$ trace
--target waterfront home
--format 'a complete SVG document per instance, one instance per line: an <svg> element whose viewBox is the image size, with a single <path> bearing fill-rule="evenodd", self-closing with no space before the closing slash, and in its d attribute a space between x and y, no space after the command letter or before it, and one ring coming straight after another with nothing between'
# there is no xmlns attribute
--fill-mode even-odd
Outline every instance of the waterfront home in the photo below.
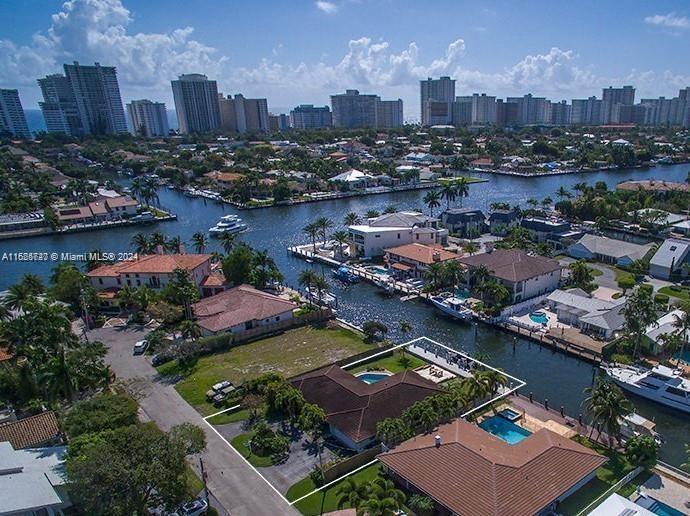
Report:
<svg viewBox="0 0 690 516"><path fill-rule="evenodd" d="M239 181L245 177L243 174L232 172L211 171L203 175L219 186L224 187L228 187Z"/></svg>
<svg viewBox="0 0 690 516"><path fill-rule="evenodd" d="M645 191L650 191L654 192L659 196L665 196L670 193L675 192L690 192L690 183L670 182L662 180L640 180L638 181L627 181L619 183L616 187L618 190L631 191L635 192L640 190Z"/></svg>
<svg viewBox="0 0 690 516"><path fill-rule="evenodd" d="M101 266L86 273L91 285L97 290L102 291L107 289L118 290L126 285L134 288L145 285L156 290L164 288L174 276L175 269L183 269L188 271L193 282L198 288L211 272L211 254L181 254L165 254L137 255L134 259Z"/></svg>
<svg viewBox="0 0 690 516"><path fill-rule="evenodd" d="M137 214L139 203L135 200L128 196L118 196L116 197L102 197L83 206L76 206L57 208L56 213L59 222L63 224L88 223L93 223L108 220L115 220L129 217Z"/></svg>
<svg viewBox="0 0 690 516"><path fill-rule="evenodd" d="M463 238L472 237L477 237L485 231L486 227L486 218L483 212L479 209L465 208L451 208L441 213L441 222L452 234L456 234Z"/></svg>
<svg viewBox="0 0 690 516"><path fill-rule="evenodd" d="M0 233L5 232L27 230L48 226L42 211L35 212L12 214L4 214L0 215Z"/></svg>
<svg viewBox="0 0 690 516"><path fill-rule="evenodd" d="M276 323L293 320L293 311L299 306L288 300L257 289L249 285L243 284L203 299L192 305L192 311L204 336L226 332L237 334L263 327L275 329Z"/></svg>
<svg viewBox="0 0 690 516"><path fill-rule="evenodd" d="M653 277L666 280L670 279L672 275L680 274L686 277L687 273L684 266L690 259L690 240L678 238L669 238L662 243L650 260L649 265L649 274Z"/></svg>
<svg viewBox="0 0 690 516"><path fill-rule="evenodd" d="M607 461L605 457L578 443L547 429L543 428L514 444L508 442L463 419L440 425L434 432L414 437L377 456L397 483L410 492L426 495L435 502L438 514L522 516L547 513L595 477L596 470Z"/></svg>
<svg viewBox="0 0 690 516"><path fill-rule="evenodd" d="M332 183L343 183L348 185L352 189L356 189L365 188L371 185L375 185L377 183L377 179L373 176L355 169L350 169L350 170L329 178L328 181Z"/></svg>
<svg viewBox="0 0 690 516"><path fill-rule="evenodd" d="M558 261L538 255L531 255L520 249L496 249L492 251L472 256L460 258L460 262L468 267L467 282L471 284L473 271L482 266L486 268L491 276L506 287L511 295L511 305L540 295L547 294L558 288L561 280L561 266Z"/></svg>
<svg viewBox="0 0 690 516"><path fill-rule="evenodd" d="M55 413L52 411L47 411L18 420L6 421L0 424L0 442L8 441L15 450L60 444L62 439L60 430Z"/></svg>
<svg viewBox="0 0 690 516"><path fill-rule="evenodd" d="M665 336L677 332L679 328L676 327L676 321L683 316L683 311L679 309L675 309L670 312L663 315L657 321L646 328L643 345L648 352L654 355L663 352L665 344L664 340ZM690 338L690 332L684 336L686 340Z"/></svg>
<svg viewBox="0 0 690 516"><path fill-rule="evenodd" d="M384 261L389 269L399 278L422 278L430 265L434 263L442 263L452 260L458 260L459 256L455 253L444 250L441 246L413 243L385 249Z"/></svg>
<svg viewBox="0 0 690 516"><path fill-rule="evenodd" d="M653 248L653 244L646 244L642 245L592 234L583 235L576 243L570 245L567 250L568 255L574 258L579 259L593 260L604 263L622 266L626 266L638 260L642 260Z"/></svg>
<svg viewBox="0 0 690 516"><path fill-rule="evenodd" d="M566 247L571 243L575 241L582 236L582 232L571 230L570 223L563 221L556 221L540 217L527 217L520 220L520 225L528 231L532 240L539 243L547 243L551 245L556 249L560 249Z"/></svg>
<svg viewBox="0 0 690 516"><path fill-rule="evenodd" d="M35 515L55 516L63 514L63 510L71 506L66 487L67 479L65 467L66 446L61 446L15 450L9 442L3 440L0 444L0 515Z"/></svg>
<svg viewBox="0 0 690 516"><path fill-rule="evenodd" d="M439 227L439 219L430 217L417 212L398 212L384 215L367 220L366 224L353 225L348 228L350 240L350 256L354 258L369 258L383 255L386 249L410 243L417 243L429 245L447 245L448 230Z"/></svg>
<svg viewBox="0 0 690 516"><path fill-rule="evenodd" d="M499 210L495 210L490 213L488 219L489 231L492 235L503 236L507 234L512 228L519 225L521 217L518 211L510 209L511 210Z"/></svg>
<svg viewBox="0 0 690 516"><path fill-rule="evenodd" d="M494 164L492 158L478 158L471 161L469 165L472 169L483 170L489 170L494 168Z"/></svg>
<svg viewBox="0 0 690 516"><path fill-rule="evenodd" d="M550 293L546 300L549 310L555 313L559 322L571 326L580 328L581 332L590 335L606 340L613 338L616 332L622 330L625 324L625 318L622 312L625 305L625 298L609 301L597 298L578 288L563 290L556 290Z"/></svg>
<svg viewBox="0 0 690 516"><path fill-rule="evenodd" d="M317 405L324 410L331 435L337 439L349 449L360 451L376 443L376 424L384 419L397 417L412 404L429 396L443 392L435 383L410 370L387 376L383 373L376 373L384 377L370 384L335 365L331 365L304 374L291 379L291 384L302 392L306 401Z"/></svg>

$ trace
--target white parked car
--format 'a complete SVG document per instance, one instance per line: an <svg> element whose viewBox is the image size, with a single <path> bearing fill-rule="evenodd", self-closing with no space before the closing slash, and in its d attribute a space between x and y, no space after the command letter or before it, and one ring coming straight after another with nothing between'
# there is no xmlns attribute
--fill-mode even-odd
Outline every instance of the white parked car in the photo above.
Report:
<svg viewBox="0 0 690 516"><path fill-rule="evenodd" d="M142 340L135 343L133 349L133 354L136 355L143 354L147 348L148 346L148 342L144 340Z"/></svg>
<svg viewBox="0 0 690 516"><path fill-rule="evenodd" d="M198 516L202 515L206 513L208 508L208 504L203 498L198 498L190 502L183 504L177 512L182 516Z"/></svg>

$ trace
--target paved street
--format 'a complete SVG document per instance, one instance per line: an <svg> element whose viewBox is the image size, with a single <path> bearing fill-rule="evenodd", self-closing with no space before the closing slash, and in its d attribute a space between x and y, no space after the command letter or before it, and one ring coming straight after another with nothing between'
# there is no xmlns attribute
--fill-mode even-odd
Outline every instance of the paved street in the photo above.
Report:
<svg viewBox="0 0 690 516"><path fill-rule="evenodd" d="M206 434L207 447L202 455L207 475L208 489L232 516L257 515L271 516L296 513L270 486L205 423L200 415L184 401L171 384L161 379L145 356L132 356L133 343L145 337L146 331L128 329L100 328L89 332L89 339L101 340L108 348L107 361L119 379L129 382L146 417L156 422L160 428L167 431L173 426L185 422L191 422L203 428Z"/></svg>

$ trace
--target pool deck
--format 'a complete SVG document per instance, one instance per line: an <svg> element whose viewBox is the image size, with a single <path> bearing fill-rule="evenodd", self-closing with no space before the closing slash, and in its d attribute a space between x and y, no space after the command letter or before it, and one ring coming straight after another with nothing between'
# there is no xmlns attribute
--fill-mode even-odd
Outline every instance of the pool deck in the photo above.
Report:
<svg viewBox="0 0 690 516"><path fill-rule="evenodd" d="M647 495L683 513L687 514L690 509L690 488L665 476L654 473L639 489L639 493ZM639 494L634 492L632 499L636 498Z"/></svg>

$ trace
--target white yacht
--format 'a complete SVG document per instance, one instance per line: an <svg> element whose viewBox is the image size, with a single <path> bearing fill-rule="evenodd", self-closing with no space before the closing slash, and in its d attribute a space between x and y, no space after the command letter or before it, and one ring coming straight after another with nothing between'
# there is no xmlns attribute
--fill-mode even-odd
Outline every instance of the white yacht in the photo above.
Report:
<svg viewBox="0 0 690 516"><path fill-rule="evenodd" d="M666 366L658 365L651 369L634 366L619 366L614 364L601 367L612 380L622 388L632 393L686 413L690 413L690 380L683 378L681 371L672 369Z"/></svg>
<svg viewBox="0 0 690 516"><path fill-rule="evenodd" d="M337 305L337 299L334 295L327 291L323 290L319 293L318 289L311 287L306 288L307 293L307 297L311 302L315 303L319 303L327 306L332 308Z"/></svg>
<svg viewBox="0 0 690 516"><path fill-rule="evenodd" d="M648 419L634 412L620 418L621 430L622 436L627 439L640 435L651 437L660 445L664 443L664 441L660 434L656 430L656 424Z"/></svg>
<svg viewBox="0 0 690 516"><path fill-rule="evenodd" d="M222 222L226 222L239 221L241 220L239 216L235 214L229 214L221 217L220 220Z"/></svg>
<svg viewBox="0 0 690 516"><path fill-rule="evenodd" d="M465 300L454 297L452 294L447 293L443 293L436 296L432 296L430 299L434 306L443 312L455 318L463 320L470 320L472 317L472 311L465 305Z"/></svg>
<svg viewBox="0 0 690 516"><path fill-rule="evenodd" d="M222 220L213 227L209 229L209 233L213 236L217 236L224 233L239 233L247 229L247 225L241 222L239 218L231 220Z"/></svg>

